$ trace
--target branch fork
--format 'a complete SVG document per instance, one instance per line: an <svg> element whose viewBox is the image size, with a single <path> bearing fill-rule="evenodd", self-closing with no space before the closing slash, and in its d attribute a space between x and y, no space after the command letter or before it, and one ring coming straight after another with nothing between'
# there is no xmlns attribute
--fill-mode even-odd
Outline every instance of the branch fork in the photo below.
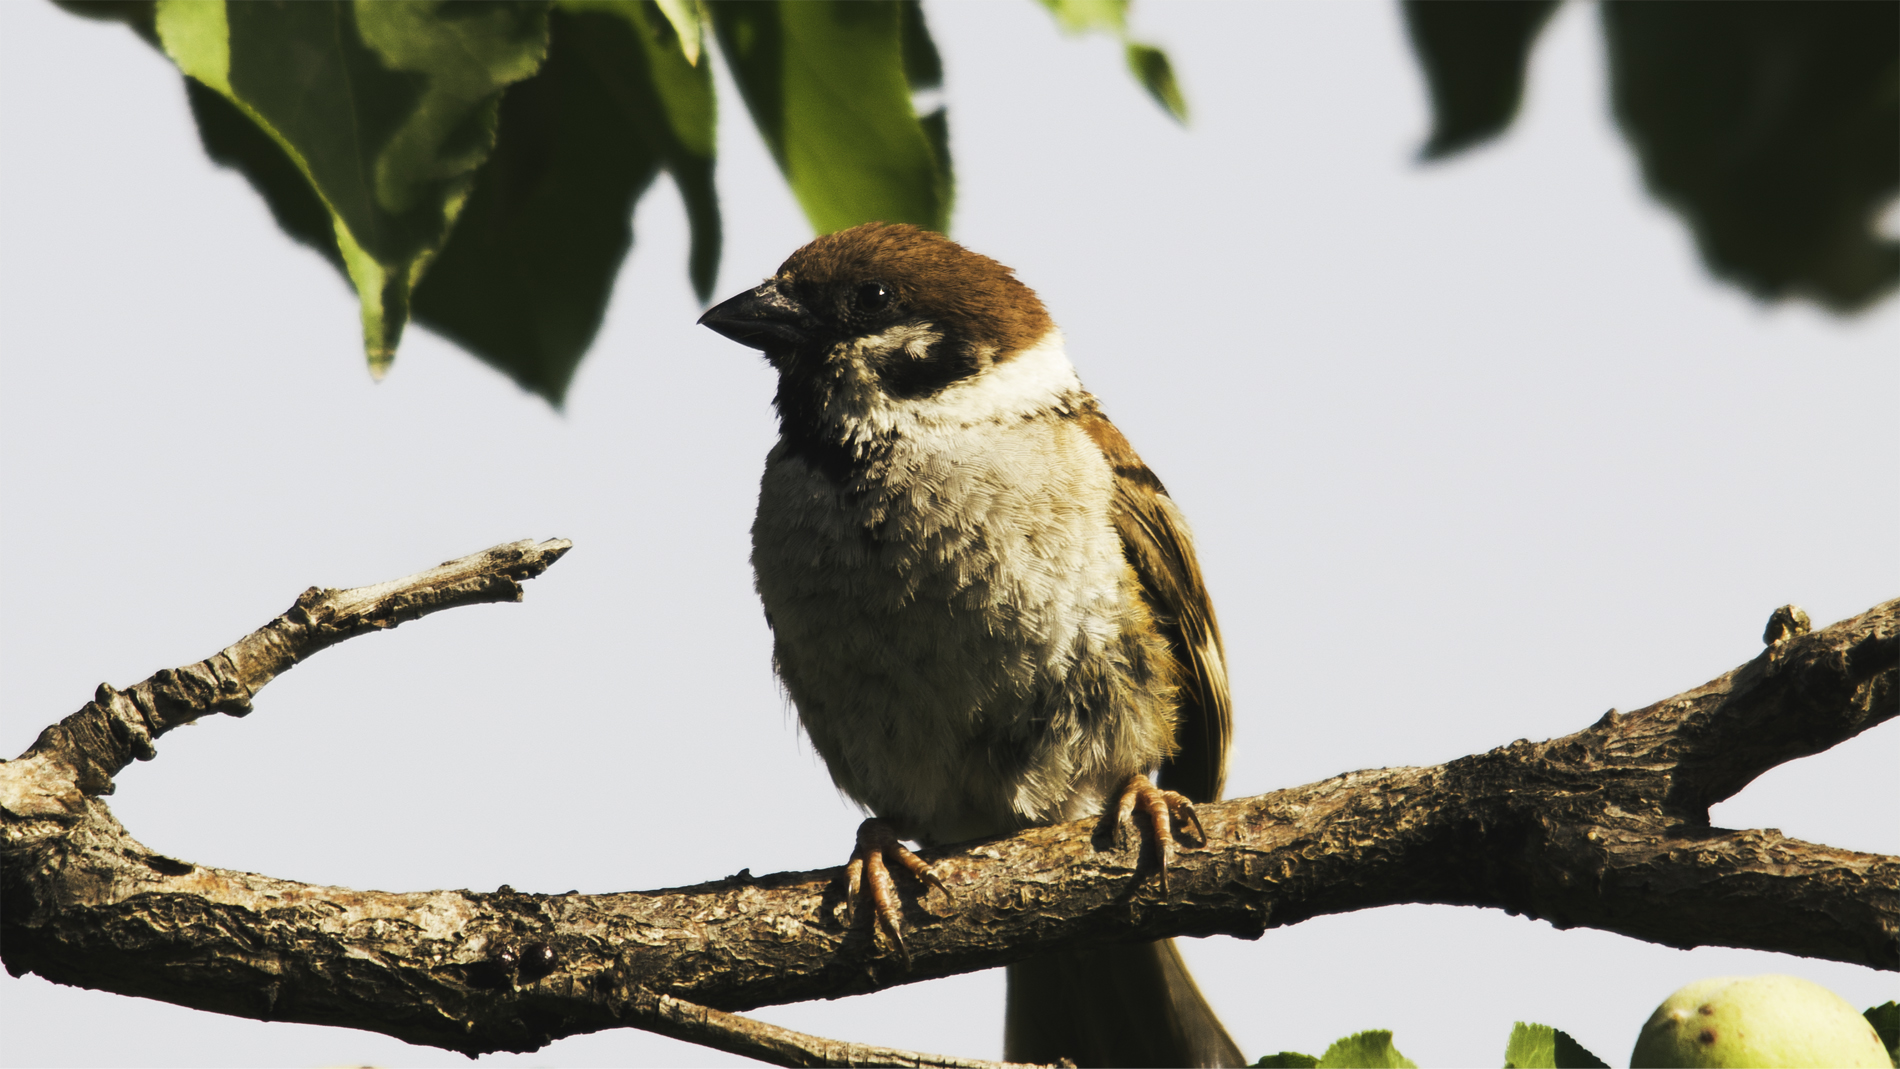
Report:
<svg viewBox="0 0 1900 1069"><path fill-rule="evenodd" d="M1176 854L1165 894L1141 867L1140 850L1096 850L1093 823L1081 821L923 853L956 905L939 916L905 899L907 961L879 946L869 923L840 924L841 869L736 877L692 887L606 895L545 895L457 890L396 894L303 884L161 857L132 839L101 799L130 760L152 758L157 737L210 712L244 716L259 688L304 658L341 640L460 605L513 599L571 546L558 540L507 544L375 587L306 591L288 611L214 656L119 691L107 686L0 771L0 953L9 971L247 1017L356 1027L466 1053L534 1050L559 1037L629 1025L779 1064L992 1065L801 1035L733 1014L757 1006L845 995L1008 963L1069 942L1221 934L1248 938L1319 915L1412 901L1485 906L1676 946L1715 944L1781 951L1900 971L1900 859L1799 842L1772 831L1710 828L1707 810L1777 764L1829 748L1895 716L1900 668L1900 600L1815 632L1792 605L1776 611L1761 655L1701 687L1544 743L1522 741L1437 766L1359 771L1256 797L1196 807L1209 845Z"/></svg>

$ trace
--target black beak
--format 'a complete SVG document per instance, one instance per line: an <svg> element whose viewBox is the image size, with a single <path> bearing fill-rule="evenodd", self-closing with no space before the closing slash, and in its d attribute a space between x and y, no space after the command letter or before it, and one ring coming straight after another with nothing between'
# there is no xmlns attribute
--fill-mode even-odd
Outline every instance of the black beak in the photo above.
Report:
<svg viewBox="0 0 1900 1069"><path fill-rule="evenodd" d="M743 345L769 352L783 352L798 348L809 340L816 323L800 303L781 289L776 278L712 307L698 320L699 324Z"/></svg>

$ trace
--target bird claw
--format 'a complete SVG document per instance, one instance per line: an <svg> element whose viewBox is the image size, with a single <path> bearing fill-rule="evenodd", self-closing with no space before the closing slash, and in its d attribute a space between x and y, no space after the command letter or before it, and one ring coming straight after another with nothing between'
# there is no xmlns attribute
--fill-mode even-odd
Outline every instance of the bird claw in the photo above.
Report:
<svg viewBox="0 0 1900 1069"><path fill-rule="evenodd" d="M846 869L847 899L850 912L848 923L854 922L859 904L867 901L873 912L876 928L884 932L895 946L906 965L910 962L909 952L902 935L902 905L887 863L893 859L915 878L926 885L941 890L947 899L952 897L948 888L928 864L901 843L892 825L874 818L865 820L858 829L856 846Z"/></svg>
<svg viewBox="0 0 1900 1069"><path fill-rule="evenodd" d="M1122 839L1122 831L1132 823L1144 837L1151 836L1156 849L1162 894L1168 894L1168 872L1172 862L1175 835L1180 834L1195 846L1205 846L1208 840L1189 799L1178 792L1159 788L1145 774L1136 773L1123 784L1114 812L1114 821L1118 839ZM1145 819L1145 823L1134 823L1137 809Z"/></svg>

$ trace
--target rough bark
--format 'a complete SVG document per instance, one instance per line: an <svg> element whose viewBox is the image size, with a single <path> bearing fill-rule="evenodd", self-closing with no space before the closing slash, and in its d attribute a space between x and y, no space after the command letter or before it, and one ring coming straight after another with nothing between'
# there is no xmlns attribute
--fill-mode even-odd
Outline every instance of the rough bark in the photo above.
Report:
<svg viewBox="0 0 1900 1069"><path fill-rule="evenodd" d="M521 542L374 588L307 592L290 611L216 656L117 693L109 687L0 770L0 952L9 971L252 1018L351 1026L467 1053L532 1050L562 1036L619 1026L641 1027L785 1064L982 1064L808 1038L719 1012L847 994L1000 965L1073 940L1224 934L1247 938L1319 915L1412 901L1484 906L1675 946L1722 945L1774 950L1900 971L1900 859L1708 825L1707 810L1777 764L1826 749L1896 715L1900 600L1811 634L1793 612L1778 612L1761 656L1696 689L1544 743L1523 741L1438 766L1361 771L1257 797L1198 807L1210 846L1178 851L1165 897L1144 852L1082 822L927 853L953 898L904 882L909 966L842 908L840 869L729 878L699 886L605 895L543 895L455 890L394 894L301 884L157 856L131 838L102 801L113 775L167 729L213 711L242 715L258 687L306 655L349 636L459 604L514 599L568 544Z"/></svg>

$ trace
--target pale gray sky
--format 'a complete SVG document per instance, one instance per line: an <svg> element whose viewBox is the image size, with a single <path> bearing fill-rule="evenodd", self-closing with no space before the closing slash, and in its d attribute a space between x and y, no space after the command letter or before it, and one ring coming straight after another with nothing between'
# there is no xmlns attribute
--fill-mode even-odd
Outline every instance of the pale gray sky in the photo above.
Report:
<svg viewBox="0 0 1900 1069"><path fill-rule="evenodd" d="M927 6L945 61L959 189L956 237L1018 268L1063 324L1079 371L1193 519L1232 661L1238 722L1229 793L1246 795L1365 767L1437 762L1523 738L1548 738L1693 686L1755 655L1770 610L1794 600L1824 625L1896 594L1893 414L1900 391L1900 304L1845 323L1803 306L1767 308L1707 279L1677 219L1648 199L1606 112L1594 7L1567 5L1538 52L1521 125L1504 142L1431 169L1410 162L1427 126L1423 95L1392 3L1160 4L1137 9L1138 31L1170 49L1196 113L1183 132L1133 87L1109 41L1065 41L1027 0ZM771 375L758 356L695 326L679 201L663 182L640 207L636 248L564 415L419 329L380 386L363 371L353 297L321 258L284 240L244 181L204 159L175 72L132 34L35 4L0 4L0 146L0 382L0 744L15 753L94 690L204 657L282 610L304 586L377 582L507 539L568 536L577 547L516 606L470 608L343 644L271 685L248 720L206 720L121 776L113 809L147 845L201 863L358 887L611 891L843 862L857 818L799 738L770 674L768 636L750 586L747 532L771 423ZM1497 1064L1513 1020L1553 1023L1618 1064L1653 1006L1680 984L1708 975L1789 971L1831 986L1859 1008L1900 994L1891 974L1764 953L1679 950L1472 909L1410 906L1321 919L1251 941L1188 941L1198 978L1251 1057L1384 1026L1420 1065ZM6 1065L462 1065L460 1056L344 1030L231 1019L24 978L0 978ZM1892 723L1834 751L1776 771L1715 812L1718 823L1900 854L1892 787L1900 727ZM965 1055L999 1055L1002 974L993 972L758 1015L820 1034ZM729 92L719 162L728 235L719 295L750 285L810 235ZM518 1061L536 1064L728 1064L730 1057L625 1030L567 1040Z"/></svg>

